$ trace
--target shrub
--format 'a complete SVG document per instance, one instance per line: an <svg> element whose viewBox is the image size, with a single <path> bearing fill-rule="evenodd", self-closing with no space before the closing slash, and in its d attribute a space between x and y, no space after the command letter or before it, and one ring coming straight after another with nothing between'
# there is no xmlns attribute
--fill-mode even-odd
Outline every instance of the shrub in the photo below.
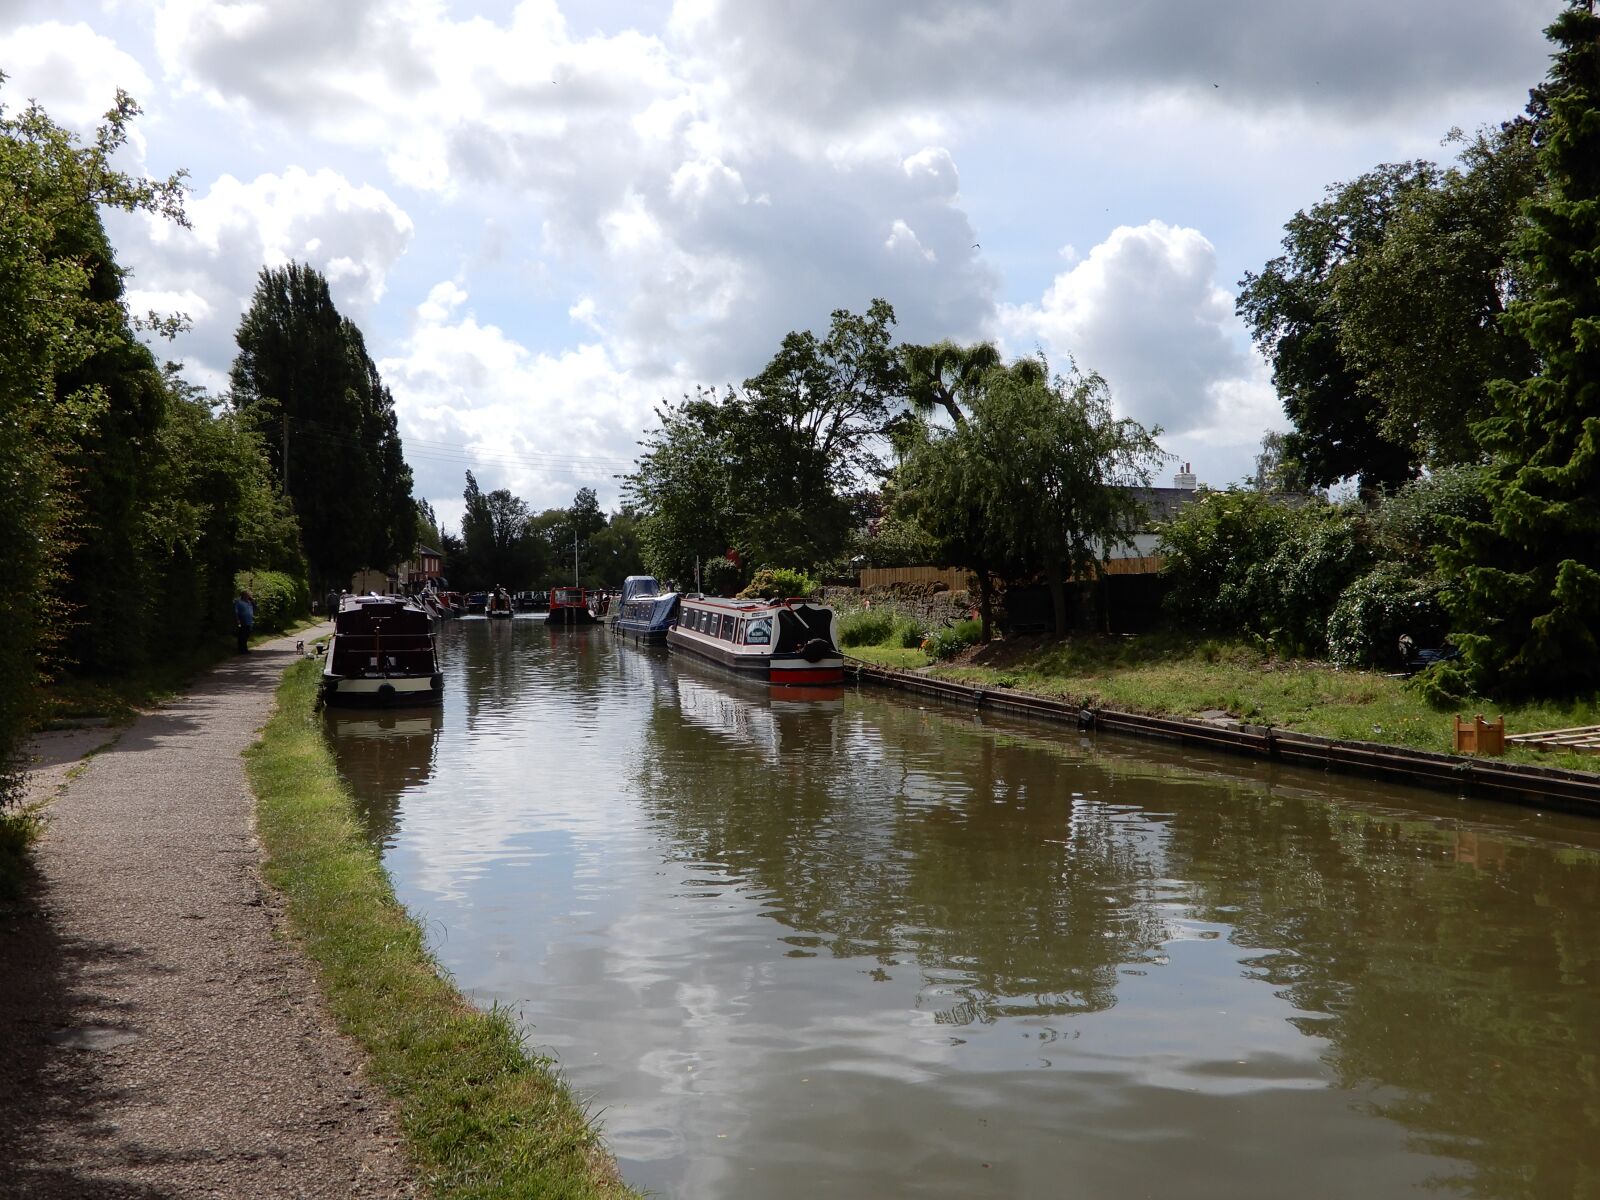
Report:
<svg viewBox="0 0 1600 1200"><path fill-rule="evenodd" d="M742 574L739 565L724 557L707 560L701 568L701 586L706 594L718 596L733 594L738 588Z"/></svg>
<svg viewBox="0 0 1600 1200"><path fill-rule="evenodd" d="M925 635L920 625L910 618L903 618L897 622L899 648L914 649L919 648L925 639Z"/></svg>
<svg viewBox="0 0 1600 1200"><path fill-rule="evenodd" d="M797 569L763 567L757 571L749 583L739 595L743 598L781 599L788 597L813 596L819 591L819 582Z"/></svg>
<svg viewBox="0 0 1600 1200"><path fill-rule="evenodd" d="M1467 671L1458 661L1436 663L1420 672L1407 682L1406 686L1436 710L1446 711L1463 707L1472 699L1473 691Z"/></svg>
<svg viewBox="0 0 1600 1200"><path fill-rule="evenodd" d="M279 632L309 612L309 587L306 581L280 572L264 570L239 572L235 579L235 594L241 590L250 590L255 604L255 628L263 632Z"/></svg>
<svg viewBox="0 0 1600 1200"><path fill-rule="evenodd" d="M1161 530L1162 576L1167 585L1166 607L1179 624L1198 629L1266 638L1281 649L1314 653L1325 650L1328 617L1346 587L1371 565L1372 555L1359 509L1316 502L1293 508L1258 493L1231 489L1210 493L1183 510Z"/></svg>
<svg viewBox="0 0 1600 1200"><path fill-rule="evenodd" d="M930 656L941 661L950 659L969 647L979 643L981 636L981 624L978 620L968 619L956 623L934 634L926 642L925 647Z"/></svg>
<svg viewBox="0 0 1600 1200"><path fill-rule="evenodd" d="M1379 666L1399 661L1398 637L1409 633L1419 648L1435 644L1445 630L1445 621L1438 601L1440 588L1432 575L1421 575L1401 563L1386 563L1353 582L1340 597L1328 621L1327 640L1333 661L1348 665Z"/></svg>
<svg viewBox="0 0 1600 1200"><path fill-rule="evenodd" d="M880 645L890 637L895 625L895 616L889 610L868 610L856 611L840 621L840 643L842 647L850 647L868 645Z"/></svg>

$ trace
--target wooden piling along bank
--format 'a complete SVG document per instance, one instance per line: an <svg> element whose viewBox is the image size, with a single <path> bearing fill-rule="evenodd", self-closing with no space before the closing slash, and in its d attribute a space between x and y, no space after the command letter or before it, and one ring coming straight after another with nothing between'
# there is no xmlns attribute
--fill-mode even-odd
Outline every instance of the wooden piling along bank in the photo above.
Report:
<svg viewBox="0 0 1600 1200"><path fill-rule="evenodd" d="M1343 741L1271 727L1126 713L1107 709L1085 709L1081 704L999 688L980 688L846 660L846 679L933 697L962 706L1030 716L1061 723L1091 725L1093 729L1180 741L1213 749L1495 799L1600 816L1600 777L1568 770L1477 759L1361 741Z"/></svg>

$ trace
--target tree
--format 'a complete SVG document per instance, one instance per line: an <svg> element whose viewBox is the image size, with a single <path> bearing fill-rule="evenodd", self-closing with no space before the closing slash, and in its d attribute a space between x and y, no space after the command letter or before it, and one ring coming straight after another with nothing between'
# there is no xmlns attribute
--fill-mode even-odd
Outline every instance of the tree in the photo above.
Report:
<svg viewBox="0 0 1600 1200"><path fill-rule="evenodd" d="M1003 562L1012 571L1042 574L1050 589L1057 633L1068 629L1067 580L1092 578L1113 546L1126 540L1145 518L1131 487L1148 485L1152 472L1165 457L1150 432L1132 420L1113 415L1108 388L1100 376L1076 372L1052 378L1043 359L1023 359L1012 367L992 369L974 391L968 420L950 430L931 430L925 443L913 449L897 480L906 493L908 510L942 545L945 554L979 576L981 604L987 606L986 578Z"/></svg>
<svg viewBox="0 0 1600 1200"><path fill-rule="evenodd" d="M1457 163L1445 168L1426 161L1383 165L1346 184L1331 185L1324 201L1288 222L1283 254L1243 280L1237 307L1273 364L1275 383L1295 428L1285 437L1283 460L1312 484L1326 487L1346 476L1359 476L1364 494L1390 488L1427 469L1474 461L1482 456L1471 427L1489 411L1489 381L1532 368L1528 343L1499 318L1522 284L1516 259L1509 252L1523 205L1541 187L1532 120L1520 117L1468 139L1457 130L1449 138L1462 146Z"/></svg>
<svg viewBox="0 0 1600 1200"><path fill-rule="evenodd" d="M1527 340L1501 319L1506 303L1522 289L1519 265L1510 252L1525 203L1538 191L1541 177L1533 144L1533 122L1522 117L1468 139L1457 130L1451 140L1463 144L1459 164L1436 174L1392 214L1377 242L1352 255L1333 273L1342 352L1360 379L1360 389L1380 400L1379 430L1389 441L1409 442L1417 458L1431 469L1478 460L1481 454L1471 426L1490 412L1489 385L1493 379L1522 376L1534 366Z"/></svg>
<svg viewBox="0 0 1600 1200"><path fill-rule="evenodd" d="M1550 108L1539 132L1539 156L1548 191L1527 206L1527 222L1515 249L1530 281L1527 291L1507 308L1507 325L1530 344L1539 368L1522 382L1500 381L1493 390L1494 412L1474 430L1493 457L1487 476L1488 520L1457 522L1458 543L1440 556L1445 567L1460 578L1445 600L1458 625L1457 639L1477 686L1513 695L1579 693L1600 686L1600 330L1600 89L1600 23L1589 0L1573 0L1546 32L1558 46L1545 93Z"/></svg>
<svg viewBox="0 0 1600 1200"><path fill-rule="evenodd" d="M336 311L325 277L309 266L291 262L286 268L262 270L251 304L235 336L240 351L232 367L233 405L267 445L275 474L292 501L302 529L306 552L317 588L346 583L353 572L367 566L387 567L414 551L415 511L411 498L411 472L404 462L391 396L367 352L359 329Z"/></svg>
<svg viewBox="0 0 1600 1200"><path fill-rule="evenodd" d="M1340 265L1379 242L1395 211L1415 202L1436 177L1437 169L1429 162L1384 165L1348 184L1329 187L1326 201L1296 215L1285 226L1284 253L1241 281L1237 306L1261 351L1272 361L1274 383L1294 428L1285 438L1285 453L1314 485L1329 486L1347 477L1358 476L1364 490L1395 485L1415 475L1419 465L1409 437L1396 437L1385 429L1382 399L1365 388L1343 345L1343 323L1333 282Z"/></svg>
<svg viewBox="0 0 1600 1200"><path fill-rule="evenodd" d="M969 407L987 372L1001 363L999 352L992 343L979 343L965 348L945 340L927 346L907 344L900 347L899 354L903 373L905 397L912 411L924 419L937 407L943 410L954 424L962 424L966 418L965 406Z"/></svg>
<svg viewBox="0 0 1600 1200"><path fill-rule="evenodd" d="M1131 419L1115 417L1106 383L1098 374L1075 372L1046 381L1042 359L1030 366L1024 359L1023 369L993 373L968 422L975 437L977 458L989 469L985 513L991 531L1012 554L1043 574L1050 589L1057 635L1065 635L1069 621L1065 590L1068 579L1093 579L1114 546L1128 543L1147 517L1132 488L1149 486L1153 471L1167 458L1154 439L1160 429L1148 430Z"/></svg>
<svg viewBox="0 0 1600 1200"><path fill-rule="evenodd" d="M1262 437L1261 448L1255 459L1255 470L1249 484L1254 490L1268 494L1291 495L1310 495L1317 491L1305 477L1301 464L1289 457L1287 449L1287 435L1278 431L1267 431Z"/></svg>
<svg viewBox="0 0 1600 1200"><path fill-rule="evenodd" d="M678 403L657 408L659 428L646 435L636 470L625 481L625 493L641 514L640 535L645 561L657 576L691 580L696 561L723 554L737 540L740 524L729 495L737 484L730 429L734 416L735 397L730 393L726 403L711 391L702 389Z"/></svg>
<svg viewBox="0 0 1600 1200"><path fill-rule="evenodd" d="M110 159L127 140L138 106L120 90L90 146L82 145L35 104L12 116L0 108L0 314L0 562L6 583L5 638L0 640L0 667L7 684L0 692L0 801L35 705L34 685L42 665L77 608L65 571L72 549L93 534L80 520L84 498L76 494L87 463L83 449L120 418L104 383L137 348L121 298L121 277L100 219L99 206L155 213L184 225L182 173L163 181L139 180L115 170Z"/></svg>
<svg viewBox="0 0 1600 1200"><path fill-rule="evenodd" d="M969 570L977 587L982 641L988 642L992 631L994 600L997 580L1009 572L1004 545L990 530L985 512L990 470L974 452L962 421L959 434L934 433L920 423L921 439L907 445L904 460L896 475L892 515L920 529L931 542L930 561L940 566L956 566Z"/></svg>
<svg viewBox="0 0 1600 1200"><path fill-rule="evenodd" d="M465 564L466 586L490 587L504 586L519 590L531 584L542 569L545 556L543 548L530 529L528 505L505 488L484 494L472 473L467 471L464 495L465 509L462 521L462 536Z"/></svg>
<svg viewBox="0 0 1600 1200"><path fill-rule="evenodd" d="M640 512L644 556L657 573L683 578L692 576L694 560L719 557L734 548L750 566L779 564L807 568L839 558L859 521L861 484L885 470L878 453L902 388L901 368L890 342L894 315L888 303L875 299L865 315L835 310L827 337L792 331L761 373L719 395L707 388L657 411L661 426L646 437L637 470L626 479L625 493Z"/></svg>

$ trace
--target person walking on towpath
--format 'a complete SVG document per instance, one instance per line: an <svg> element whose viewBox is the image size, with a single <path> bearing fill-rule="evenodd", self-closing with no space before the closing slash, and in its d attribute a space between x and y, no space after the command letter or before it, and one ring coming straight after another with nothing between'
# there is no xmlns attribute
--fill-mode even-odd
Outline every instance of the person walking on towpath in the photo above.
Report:
<svg viewBox="0 0 1600 1200"><path fill-rule="evenodd" d="M253 598L248 590L242 590L234 603L234 612L236 620L237 649L241 654L249 651L249 641L253 631L255 611Z"/></svg>

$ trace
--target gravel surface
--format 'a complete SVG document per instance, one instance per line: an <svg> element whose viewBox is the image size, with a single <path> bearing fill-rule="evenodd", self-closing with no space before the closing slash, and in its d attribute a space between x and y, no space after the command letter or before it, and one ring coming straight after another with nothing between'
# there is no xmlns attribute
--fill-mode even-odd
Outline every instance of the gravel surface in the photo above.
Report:
<svg viewBox="0 0 1600 1200"><path fill-rule="evenodd" d="M48 806L49 828L35 849L40 885L21 910L0 915L0 1196L81 1200L169 1197L408 1197L415 1194L394 1119L378 1089L365 1077L360 1053L332 1027L307 963L287 935L277 899L261 880L251 798L240 757L270 713L278 675L295 658L293 638L235 657L199 681L190 694L135 722L70 778L58 773L42 783L61 794Z"/></svg>

